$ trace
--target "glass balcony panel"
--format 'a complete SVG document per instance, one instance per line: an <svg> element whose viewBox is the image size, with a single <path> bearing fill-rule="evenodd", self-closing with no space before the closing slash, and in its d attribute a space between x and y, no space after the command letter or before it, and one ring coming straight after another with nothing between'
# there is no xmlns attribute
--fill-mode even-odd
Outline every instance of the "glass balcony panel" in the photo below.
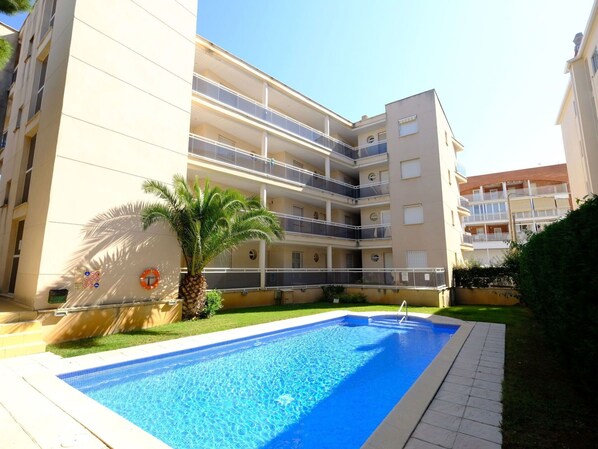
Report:
<svg viewBox="0 0 598 449"><path fill-rule="evenodd" d="M226 289L235 289L258 288L260 287L260 275L259 271L248 272L231 269L224 269L221 271L215 269L213 270L206 270L205 275L207 283L210 289L217 289L221 290Z"/></svg>

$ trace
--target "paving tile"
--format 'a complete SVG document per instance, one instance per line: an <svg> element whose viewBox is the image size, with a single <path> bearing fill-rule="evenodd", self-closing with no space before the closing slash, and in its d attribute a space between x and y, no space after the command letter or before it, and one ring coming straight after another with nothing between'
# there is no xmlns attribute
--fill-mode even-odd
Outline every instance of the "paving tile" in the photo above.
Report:
<svg viewBox="0 0 598 449"><path fill-rule="evenodd" d="M498 413L502 413L502 404L499 402L481 398L470 396L467 405L470 406L479 408L491 411Z"/></svg>
<svg viewBox="0 0 598 449"><path fill-rule="evenodd" d="M501 445L485 440L468 435L464 434L458 434L453 445L453 449L501 449Z"/></svg>
<svg viewBox="0 0 598 449"><path fill-rule="evenodd" d="M459 427L462 419L456 416L438 412L432 410L428 410L422 418L422 422L449 430L453 431L457 431Z"/></svg>
<svg viewBox="0 0 598 449"><path fill-rule="evenodd" d="M489 374L481 372L477 372L474 377L477 379L490 382L501 383L504 377L504 376L500 375L497 375Z"/></svg>
<svg viewBox="0 0 598 449"><path fill-rule="evenodd" d="M445 381L448 382L463 385L469 386L473 385L474 381L474 379L460 376L456 376L450 374L446 376Z"/></svg>
<svg viewBox="0 0 598 449"><path fill-rule="evenodd" d="M442 449L442 446L440 446L433 444L414 438L410 438L406 445L405 444L404 449Z"/></svg>
<svg viewBox="0 0 598 449"><path fill-rule="evenodd" d="M468 403L469 396L468 394L452 392L443 391L439 391L436 395L436 399L438 399L458 404L465 405Z"/></svg>
<svg viewBox="0 0 598 449"><path fill-rule="evenodd" d="M461 425L459 429L459 433L463 433L499 444L502 444L502 434L500 428L486 424L466 419L462 419Z"/></svg>
<svg viewBox="0 0 598 449"><path fill-rule="evenodd" d="M426 423L420 422L413 433L413 437L426 442L438 445L445 448L452 448L454 442L457 435L456 432L430 425Z"/></svg>
<svg viewBox="0 0 598 449"><path fill-rule="evenodd" d="M451 368L454 369L454 368L459 369L476 371L479 367L478 363L474 361L455 361L455 362Z"/></svg>
<svg viewBox="0 0 598 449"><path fill-rule="evenodd" d="M503 376L505 371L501 368L495 368L483 366L478 366L476 370L478 372L490 374L499 376Z"/></svg>
<svg viewBox="0 0 598 449"><path fill-rule="evenodd" d="M503 369L504 365L504 363L502 362L492 362L484 360L480 360L479 364L478 365L480 366L494 368L499 369Z"/></svg>
<svg viewBox="0 0 598 449"><path fill-rule="evenodd" d="M446 392L459 393L468 394L469 395L471 391L471 387L464 385L457 384L446 382L444 382L441 387L440 386L439 392ZM478 395L478 397L482 397L480 396ZM493 398L489 398L487 399L491 399Z"/></svg>
<svg viewBox="0 0 598 449"><path fill-rule="evenodd" d="M465 410L465 406L463 405L447 402L442 400L434 399L428 408L431 410L459 417L463 416Z"/></svg>
<svg viewBox="0 0 598 449"><path fill-rule="evenodd" d="M474 379L473 386L474 387L486 389L494 391L502 392L502 387L501 383L491 382L479 379Z"/></svg>
<svg viewBox="0 0 598 449"><path fill-rule="evenodd" d="M502 417L500 413L494 412L473 407L466 407L464 418L475 421L490 425L497 427L500 427L502 421Z"/></svg>
<svg viewBox="0 0 598 449"><path fill-rule="evenodd" d="M474 370L467 370L456 368L451 368L448 374L464 377L470 378L474 378L475 377L477 372Z"/></svg>
<svg viewBox="0 0 598 449"><path fill-rule="evenodd" d="M498 401L500 402L502 400L502 396L501 392L477 387L471 387L469 394L476 397Z"/></svg>

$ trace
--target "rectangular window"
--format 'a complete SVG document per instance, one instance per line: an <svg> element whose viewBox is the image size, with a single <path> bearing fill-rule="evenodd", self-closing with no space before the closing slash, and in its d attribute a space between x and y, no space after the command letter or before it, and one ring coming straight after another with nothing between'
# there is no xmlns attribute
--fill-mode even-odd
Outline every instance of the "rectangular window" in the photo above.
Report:
<svg viewBox="0 0 598 449"><path fill-rule="evenodd" d="M383 131L378 133L378 141L386 141L387 137L386 136L386 131Z"/></svg>
<svg viewBox="0 0 598 449"><path fill-rule="evenodd" d="M21 106L18 111L16 120L15 129L16 130L20 128L22 116L23 110L23 106Z"/></svg>
<svg viewBox="0 0 598 449"><path fill-rule="evenodd" d="M31 57L31 56L33 52L33 48L34 36L32 36L29 41L28 46L26 60Z"/></svg>
<svg viewBox="0 0 598 449"><path fill-rule="evenodd" d="M407 268L427 268L427 251L407 251Z"/></svg>
<svg viewBox="0 0 598 449"><path fill-rule="evenodd" d="M414 134L418 132L418 128L417 115L412 116L403 118L399 120L399 136L402 137L409 135Z"/></svg>
<svg viewBox="0 0 598 449"><path fill-rule="evenodd" d="M414 160L403 161L400 163L401 167L401 178L406 179L413 178L421 176L421 162L419 158Z"/></svg>
<svg viewBox="0 0 598 449"><path fill-rule="evenodd" d="M420 203L416 205L403 206L404 218L404 224L407 225L416 224L420 224L424 222L423 207Z"/></svg>
<svg viewBox="0 0 598 449"><path fill-rule="evenodd" d="M303 268L303 253L301 252L294 252L296 251L292 252L292 268Z"/></svg>
<svg viewBox="0 0 598 449"><path fill-rule="evenodd" d="M27 163L25 170L23 189L21 200L21 203L24 203L28 201L28 196L30 188L32 170L35 151L36 141L36 135L31 138L28 152Z"/></svg>
<svg viewBox="0 0 598 449"><path fill-rule="evenodd" d="M473 195L473 200L476 201L482 201L482 196L481 189L475 189L472 191Z"/></svg>
<svg viewBox="0 0 598 449"><path fill-rule="evenodd" d="M41 105L42 101L46 74L48 57L42 63L40 71L40 76L38 85L38 89L35 106L33 111L33 115L41 109Z"/></svg>
<svg viewBox="0 0 598 449"><path fill-rule="evenodd" d="M452 185L452 177L450 169L448 169L448 179L449 185Z"/></svg>
<svg viewBox="0 0 598 449"><path fill-rule="evenodd" d="M591 58L592 66L593 70L593 74L595 74L598 70L598 46L594 51L594 52Z"/></svg>

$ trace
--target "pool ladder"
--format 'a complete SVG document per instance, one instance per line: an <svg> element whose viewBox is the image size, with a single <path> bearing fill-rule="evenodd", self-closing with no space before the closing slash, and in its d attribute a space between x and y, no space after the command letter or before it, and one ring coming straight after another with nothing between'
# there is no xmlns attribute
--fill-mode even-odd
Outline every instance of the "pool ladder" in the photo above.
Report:
<svg viewBox="0 0 598 449"><path fill-rule="evenodd" d="M408 305L406 300L404 300L400 306L397 313L397 320L399 323L400 324L405 320L408 318ZM403 307L405 307L405 314L403 317L399 318Z"/></svg>

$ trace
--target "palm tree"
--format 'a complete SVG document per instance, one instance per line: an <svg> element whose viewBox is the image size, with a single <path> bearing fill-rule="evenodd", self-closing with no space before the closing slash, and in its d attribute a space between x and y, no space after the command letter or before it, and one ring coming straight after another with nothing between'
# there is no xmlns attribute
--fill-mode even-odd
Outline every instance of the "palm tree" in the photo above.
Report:
<svg viewBox="0 0 598 449"><path fill-rule="evenodd" d="M158 181L146 180L143 184L144 191L155 195L162 201L145 205L141 213L141 219L144 231L155 222L166 222L176 235L184 256L187 270L180 287L180 292L183 299L183 319L197 318L204 307L207 290L207 283L203 271L210 262L222 252L233 249L243 242L254 240L264 240L269 243L274 237L282 238L283 232L277 217L261 205L258 199L245 197L239 192L233 189L211 188L207 180L202 191L197 177L191 187L182 175L174 175L172 188Z"/></svg>

